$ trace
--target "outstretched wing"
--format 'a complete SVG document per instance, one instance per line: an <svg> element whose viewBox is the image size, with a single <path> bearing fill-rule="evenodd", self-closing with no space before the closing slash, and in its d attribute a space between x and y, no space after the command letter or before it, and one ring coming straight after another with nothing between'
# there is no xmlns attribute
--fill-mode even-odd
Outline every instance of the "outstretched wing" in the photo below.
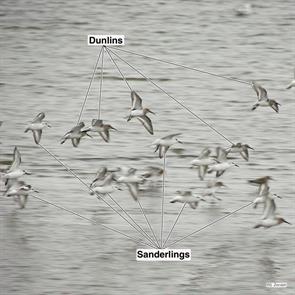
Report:
<svg viewBox="0 0 295 295"><path fill-rule="evenodd" d="M174 133L176 134L171 134L162 138L164 140L168 139L172 139L173 137L181 135L181 133Z"/></svg>
<svg viewBox="0 0 295 295"><path fill-rule="evenodd" d="M138 199L139 185L136 183L126 183L126 184L131 195L136 202Z"/></svg>
<svg viewBox="0 0 295 295"><path fill-rule="evenodd" d="M274 199L271 199L268 197L265 199L264 208L262 219L274 218L276 211L276 205Z"/></svg>
<svg viewBox="0 0 295 295"><path fill-rule="evenodd" d="M39 143L41 139L42 134L42 130L40 129L38 130L33 130L33 134L34 140L36 144L40 144Z"/></svg>
<svg viewBox="0 0 295 295"><path fill-rule="evenodd" d="M103 125L103 120L97 119L93 119L91 125L92 123L92 126L102 127Z"/></svg>
<svg viewBox="0 0 295 295"><path fill-rule="evenodd" d="M269 98L268 97L266 89L262 87L262 86L254 81L252 81L252 86L255 91L257 95L258 101L264 100Z"/></svg>
<svg viewBox="0 0 295 295"><path fill-rule="evenodd" d="M208 147L207 147L203 149L200 154L198 158L201 159L206 158L210 155L211 151Z"/></svg>
<svg viewBox="0 0 295 295"><path fill-rule="evenodd" d="M227 154L228 154L226 150L220 147L217 147L216 149L216 153L217 159L219 162L223 162L227 161Z"/></svg>
<svg viewBox="0 0 295 295"><path fill-rule="evenodd" d="M153 135L153 129L152 122L149 117L146 116L146 115L142 115L144 116L138 117L137 118L142 124L149 133Z"/></svg>
<svg viewBox="0 0 295 295"><path fill-rule="evenodd" d="M142 109L142 100L138 94L134 91L132 91L131 94L131 110L138 109Z"/></svg>
<svg viewBox="0 0 295 295"><path fill-rule="evenodd" d="M45 117L45 113L44 112L40 112L33 120L32 123L40 123Z"/></svg>
<svg viewBox="0 0 295 295"><path fill-rule="evenodd" d="M21 163L21 155L17 147L15 145L13 157L13 161L8 171L9 172L10 172L17 169Z"/></svg>

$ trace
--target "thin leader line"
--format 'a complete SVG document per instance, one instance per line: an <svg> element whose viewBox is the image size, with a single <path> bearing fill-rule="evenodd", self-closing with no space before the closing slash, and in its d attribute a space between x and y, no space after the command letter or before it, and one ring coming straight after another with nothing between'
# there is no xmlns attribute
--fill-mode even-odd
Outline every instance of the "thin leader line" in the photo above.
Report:
<svg viewBox="0 0 295 295"><path fill-rule="evenodd" d="M102 48L102 58L101 65L100 82L99 98L98 105L98 119L100 119L101 115L101 108L102 92L103 77L104 63L104 45Z"/></svg>
<svg viewBox="0 0 295 295"><path fill-rule="evenodd" d="M85 186L92 192L96 195L97 199L101 200L106 204L115 212L118 214L131 226L143 236L146 238L147 238L154 244L153 240L149 237L145 231L140 227L120 205L119 206L122 210L135 224L137 226L141 229L141 231L132 224L130 223L128 219L127 219L117 210L112 206L105 200L96 192L90 187L72 170L65 164L60 160L52 153L49 150L39 143L38 145L50 155L64 167L69 172L76 178ZM117 204L118 204L111 196L110 194L106 194Z"/></svg>
<svg viewBox="0 0 295 295"><path fill-rule="evenodd" d="M57 208L65 211L72 214L77 216L83 219L91 222L92 224L99 225L114 232L118 233L139 244L141 244L153 247L154 249L155 247L149 244L138 240L116 229L110 227L106 225L98 223L97 222L78 213L64 207L48 201L42 198L32 195L29 196L32 197Z"/></svg>
<svg viewBox="0 0 295 295"><path fill-rule="evenodd" d="M243 209L247 207L253 203L253 201L252 201L247 204L219 218L213 221L199 229L177 240L170 244L169 244L168 248L185 239L205 229L221 220L226 218Z"/></svg>
<svg viewBox="0 0 295 295"><path fill-rule="evenodd" d="M162 188L162 194L161 211L161 229L160 233L161 239L160 237L161 243L161 248L163 248L163 237L164 219L164 208L165 190L165 182L166 164L166 153L164 149L163 166L163 171Z"/></svg>
<svg viewBox="0 0 295 295"><path fill-rule="evenodd" d="M184 209L187 203L188 202L185 202L182 207L172 227L171 228L169 233L163 245L163 249L164 248L172 233L172 232L176 225L180 217L180 216Z"/></svg>
<svg viewBox="0 0 295 295"><path fill-rule="evenodd" d="M195 113L189 108L181 102L171 95L165 90L157 84L150 78L148 77L139 70L137 69L128 62L115 53L109 49L110 51L122 61L128 65L134 70L151 83L156 87L181 106L195 117L207 126L212 130L223 138L227 141L232 145L234 144L232 141L215 128L211 125L208 123L198 115Z"/></svg>
<svg viewBox="0 0 295 295"><path fill-rule="evenodd" d="M147 217L141 204L139 200L139 198L137 201L143 214L150 229L157 245L160 249L160 245L159 243L152 227Z"/></svg>
<svg viewBox="0 0 295 295"><path fill-rule="evenodd" d="M106 50L111 60L114 64L122 77L126 84L130 90L131 92L132 90L132 88L128 82L126 78L122 72L113 58L109 52L109 50L106 46Z"/></svg>
<svg viewBox="0 0 295 295"><path fill-rule="evenodd" d="M115 66L122 77L126 84L130 90L131 92L132 90L132 88L128 82L125 76L122 72L117 64L109 52L107 47L105 47L108 54L111 60ZM139 200L138 201L139 205L142 212L150 229L155 240L158 245L159 246L160 246L157 239L153 229L145 213Z"/></svg>
<svg viewBox="0 0 295 295"><path fill-rule="evenodd" d="M77 125L80 123L81 117L86 103L91 86L97 69L98 64L103 48L101 48L95 65L90 82L87 90L86 93L81 109L79 115L77 123Z"/></svg>
<svg viewBox="0 0 295 295"><path fill-rule="evenodd" d="M203 70L176 63L168 61L153 57L142 54L136 53L132 51L126 50L120 48L114 47L112 47L112 49L117 50L124 52L130 53L134 55L140 56L145 58L155 60L164 63L180 67L190 70L206 74L217 77L233 81L240 83L251 85L251 82L244 80L239 79L231 77L229 77L217 74Z"/></svg>

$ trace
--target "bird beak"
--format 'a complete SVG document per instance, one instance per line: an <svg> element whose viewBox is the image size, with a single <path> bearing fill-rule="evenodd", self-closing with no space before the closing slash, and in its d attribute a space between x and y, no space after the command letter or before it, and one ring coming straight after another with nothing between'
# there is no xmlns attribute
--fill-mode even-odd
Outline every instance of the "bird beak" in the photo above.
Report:
<svg viewBox="0 0 295 295"><path fill-rule="evenodd" d="M277 195L278 194L274 194L276 197L282 199L282 197Z"/></svg>
<svg viewBox="0 0 295 295"><path fill-rule="evenodd" d="M237 167L239 167L239 165L235 163L232 163Z"/></svg>
<svg viewBox="0 0 295 295"><path fill-rule="evenodd" d="M290 223L284 219L282 219L283 222L288 224L291 225L291 223Z"/></svg>
<svg viewBox="0 0 295 295"><path fill-rule="evenodd" d="M250 146L248 146L249 149L253 150L255 149Z"/></svg>
<svg viewBox="0 0 295 295"><path fill-rule="evenodd" d="M86 135L91 138L93 138L93 137L86 132Z"/></svg>
<svg viewBox="0 0 295 295"><path fill-rule="evenodd" d="M111 126L110 125L110 129L117 131L119 131L117 129Z"/></svg>
<svg viewBox="0 0 295 295"><path fill-rule="evenodd" d="M182 144L184 143L176 138L176 141L181 144Z"/></svg>
<svg viewBox="0 0 295 295"><path fill-rule="evenodd" d="M34 189L33 190L32 188L33 192L39 193L39 191Z"/></svg>
<svg viewBox="0 0 295 295"><path fill-rule="evenodd" d="M148 108L148 112L154 114L155 116L155 112L154 112L149 109Z"/></svg>

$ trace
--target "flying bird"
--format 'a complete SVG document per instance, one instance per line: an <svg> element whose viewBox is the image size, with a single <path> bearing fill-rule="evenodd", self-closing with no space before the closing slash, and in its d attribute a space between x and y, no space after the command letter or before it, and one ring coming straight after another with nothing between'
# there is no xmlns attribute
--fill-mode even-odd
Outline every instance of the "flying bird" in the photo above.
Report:
<svg viewBox="0 0 295 295"><path fill-rule="evenodd" d="M25 130L24 132L27 133L28 131L32 131L34 140L36 144L39 144L41 139L43 129L45 128L43 127L51 127L51 125L47 122L43 121L44 117L45 119L45 114L46 113L42 112L38 114L28 126Z"/></svg>
<svg viewBox="0 0 295 295"><path fill-rule="evenodd" d="M177 134L172 134L155 140L155 141L151 144L156 146L155 152L159 151L159 158L163 158L164 156L167 152L170 147L174 144L178 142L178 143L182 143L181 141L177 139L177 136L181 135L181 133L175 133Z"/></svg>
<svg viewBox="0 0 295 295"><path fill-rule="evenodd" d="M87 131L95 132L99 133L99 134L105 142L109 142L110 140L110 130L118 130L109 124L105 124L104 125L103 120L97 119L93 119L90 127L87 128L82 130L84 132L89 132Z"/></svg>
<svg viewBox="0 0 295 295"><path fill-rule="evenodd" d="M131 94L131 103L132 103L129 116L127 120L127 122L131 120L133 118L137 118L142 124L149 133L153 135L153 127L151 119L147 116L147 112L148 113L156 114L148 108L143 108L142 104L142 100L140 96L134 91L132 91Z"/></svg>
<svg viewBox="0 0 295 295"><path fill-rule="evenodd" d="M260 106L263 107L271 107L274 111L278 113L280 104L276 101L272 99L269 99L268 96L266 89L254 81L252 81L252 86L257 95L258 100L256 104L253 105L252 110L254 110L258 107Z"/></svg>
<svg viewBox="0 0 295 295"><path fill-rule="evenodd" d="M89 131L85 130L82 130L85 126L84 122L80 122L79 124L74 127L62 137L61 142L62 145L66 140L71 139L72 143L72 144L74 147L78 147L79 144L82 137L87 136L91 137L87 132Z"/></svg>

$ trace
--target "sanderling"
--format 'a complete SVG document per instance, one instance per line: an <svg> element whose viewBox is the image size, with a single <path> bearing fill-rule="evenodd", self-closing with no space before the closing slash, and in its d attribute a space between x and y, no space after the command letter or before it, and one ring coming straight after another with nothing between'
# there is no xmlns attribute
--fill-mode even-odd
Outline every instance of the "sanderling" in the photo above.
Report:
<svg viewBox="0 0 295 295"><path fill-rule="evenodd" d="M182 142L176 138L176 137L182 133L175 133L177 134L172 134L155 140L155 141L151 144L156 146L155 152L157 152L159 149L159 158L163 158L163 157L171 146L177 142L179 143L183 143Z"/></svg>
<svg viewBox="0 0 295 295"><path fill-rule="evenodd" d="M286 88L287 89L292 89L290 88L295 87L295 67L294 69L294 78Z"/></svg>
<svg viewBox="0 0 295 295"><path fill-rule="evenodd" d="M33 189L31 185L27 185L24 181L20 181L16 180L8 186L6 191L4 195L7 197L12 197L18 202L21 209L23 209L25 206L27 202L28 197L31 192L38 192L37 190Z"/></svg>
<svg viewBox="0 0 295 295"><path fill-rule="evenodd" d="M105 124L104 125L103 120L97 119L93 119L90 127L87 128L82 130L83 132L87 131L98 132L99 134L105 142L109 142L110 138L110 130L118 130L109 124Z"/></svg>
<svg viewBox="0 0 295 295"><path fill-rule="evenodd" d="M275 198L271 198L267 197L265 200L264 212L263 213L262 220L255 225L254 228L264 227L265 228L270 228L270 227L278 225L282 223L286 223L291 224L283 218L277 214L276 209L276 205L274 199Z"/></svg>
<svg viewBox="0 0 295 295"><path fill-rule="evenodd" d="M30 130L32 131L34 140L36 144L39 144L42 135L42 131L44 127L51 127L51 125L47 122L43 121L44 117L45 119L45 114L46 113L42 112L37 115L24 131L25 133L29 131Z"/></svg>
<svg viewBox="0 0 295 295"><path fill-rule="evenodd" d="M267 106L271 107L274 111L278 113L279 111L279 106L280 104L276 101L272 99L269 99L267 93L266 89L254 81L252 81L252 86L257 95L258 101L254 106L253 104L252 110L254 110L259 106Z"/></svg>
<svg viewBox="0 0 295 295"><path fill-rule="evenodd" d="M74 147L78 147L79 144L82 137L87 136L91 137L87 132L89 131L85 130L82 130L85 126L84 122L80 122L79 124L74 127L62 137L61 142L62 145L67 139L71 139L72 143L72 144Z"/></svg>
<svg viewBox="0 0 295 295"><path fill-rule="evenodd" d="M240 143L232 144L232 145L229 150L228 153L240 153L240 154L244 160L248 161L249 159L249 153L248 149L255 150L247 144L243 144L239 142Z"/></svg>
<svg viewBox="0 0 295 295"><path fill-rule="evenodd" d="M201 197L193 195L194 194L190 191L176 191L177 195L173 197L170 201L170 203L177 203L175 202L182 203L187 203L192 209L196 209L198 205L200 200L205 201Z"/></svg>
<svg viewBox="0 0 295 295"><path fill-rule="evenodd" d="M211 153L211 150L208 148L204 148L198 158L195 159L190 162L192 168L197 167L198 169L199 177L202 181L203 180L207 172L208 168L208 166L216 163L216 159L209 157Z"/></svg>
<svg viewBox="0 0 295 295"><path fill-rule="evenodd" d="M208 172L208 173L215 172L216 172L216 177L220 177L226 170L234 166L239 167L236 163L232 162L231 163L227 161L227 153L223 148L219 147L216 149L217 157L217 164L215 164L209 167Z"/></svg>
<svg viewBox="0 0 295 295"><path fill-rule="evenodd" d="M93 195L96 193L104 195L107 194L112 193L115 189L115 188L112 184L114 177L112 173L106 175L99 185L96 181L91 187L90 194Z"/></svg>
<svg viewBox="0 0 295 295"><path fill-rule="evenodd" d="M141 176L139 176L135 174L137 170L133 168L130 168L129 170L124 173L124 175L118 177L116 180L119 183L125 183L131 195L136 202L138 200L139 188L139 184L143 184L145 181L145 179Z"/></svg>
<svg viewBox="0 0 295 295"><path fill-rule="evenodd" d="M6 180L5 185L7 185L9 179L16 179L26 174L28 175L32 174L31 173L27 171L22 169L19 167L21 163L21 155L17 147L14 148L13 161L10 167L7 171L7 172L0 177Z"/></svg>
<svg viewBox="0 0 295 295"><path fill-rule="evenodd" d="M129 121L133 118L137 118L143 125L147 131L151 134L153 134L153 129L152 122L148 116L147 117L147 113L149 113L156 114L153 112L148 108L143 108L142 104L142 100L138 94L134 91L131 92L131 97L132 103L129 117L128 117L127 121Z"/></svg>

